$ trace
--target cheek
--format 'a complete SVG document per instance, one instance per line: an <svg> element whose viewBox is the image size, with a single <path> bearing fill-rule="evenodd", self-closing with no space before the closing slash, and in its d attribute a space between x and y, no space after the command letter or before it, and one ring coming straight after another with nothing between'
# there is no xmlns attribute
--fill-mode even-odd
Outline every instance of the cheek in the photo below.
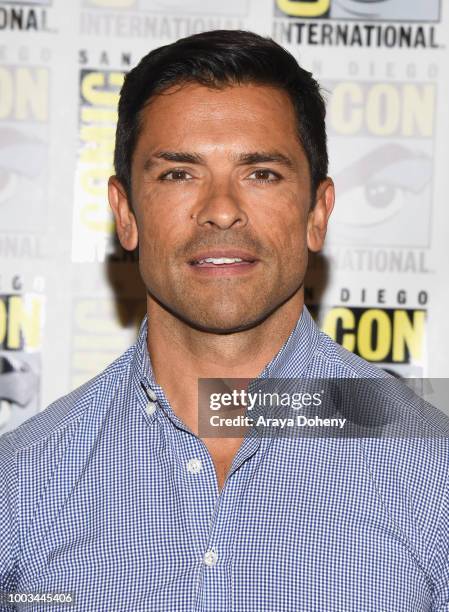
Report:
<svg viewBox="0 0 449 612"><path fill-rule="evenodd" d="M188 226L189 217L187 209L178 205L176 206L168 199L164 202L147 200L146 202L142 202L140 208L144 212L139 216L138 223L139 241L141 249L146 253L148 257L155 258L159 260L172 254L175 248L180 244Z"/></svg>
<svg viewBox="0 0 449 612"><path fill-rule="evenodd" d="M298 206L292 207L288 212L266 220L266 234L268 239L278 252L281 258L288 254L289 258L293 255L297 256L306 249L307 241L307 231L306 221L304 215L298 210Z"/></svg>

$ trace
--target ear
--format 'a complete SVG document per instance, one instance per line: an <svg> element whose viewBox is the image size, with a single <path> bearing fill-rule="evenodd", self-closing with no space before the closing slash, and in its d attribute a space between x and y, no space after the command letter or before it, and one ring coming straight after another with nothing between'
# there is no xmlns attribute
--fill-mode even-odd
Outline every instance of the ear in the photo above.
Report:
<svg viewBox="0 0 449 612"><path fill-rule="evenodd" d="M123 248L130 251L134 250L137 246L138 242L138 231L135 217L131 208L126 191L121 183L116 176L110 176L108 183L108 197L111 208L114 215L117 233L120 242Z"/></svg>
<svg viewBox="0 0 449 612"><path fill-rule="evenodd" d="M307 244L310 251L317 252L321 250L324 244L327 228L329 218L334 206L335 192L333 181L329 177L320 183L317 189L315 199L315 204L308 214L307 233Z"/></svg>

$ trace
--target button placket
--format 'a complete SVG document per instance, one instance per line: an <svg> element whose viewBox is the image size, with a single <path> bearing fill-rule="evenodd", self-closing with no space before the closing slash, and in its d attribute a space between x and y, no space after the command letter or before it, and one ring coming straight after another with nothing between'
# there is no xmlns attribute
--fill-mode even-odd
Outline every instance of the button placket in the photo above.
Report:
<svg viewBox="0 0 449 612"><path fill-rule="evenodd" d="M216 602L216 593L220 592L223 605L222 609L230 609L232 595L231 586L232 564L232 544L235 527L234 506L239 500L244 487L246 476L237 484L236 479L232 477L227 480L225 485L216 500L212 517L209 526L208 540L202 556L202 571L200 575L200 587L195 610L205 609L210 610L214 609ZM240 478L245 470L245 463L240 469Z"/></svg>
<svg viewBox="0 0 449 612"><path fill-rule="evenodd" d="M201 440L181 429L177 429L171 421L163 419L163 425L169 433L169 437L176 474L179 478L178 485L183 502L181 507L185 517L185 522L191 534L192 541L196 546L199 561L203 564L204 553L208 550L209 526L209 520L212 515L216 499L214 493L214 479L213 465L209 457L204 451L204 447Z"/></svg>

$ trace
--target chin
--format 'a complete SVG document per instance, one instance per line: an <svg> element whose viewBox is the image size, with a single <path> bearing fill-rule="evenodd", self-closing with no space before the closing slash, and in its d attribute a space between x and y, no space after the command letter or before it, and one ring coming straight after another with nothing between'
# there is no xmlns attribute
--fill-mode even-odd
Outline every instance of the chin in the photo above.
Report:
<svg viewBox="0 0 449 612"><path fill-rule="evenodd" d="M247 305L254 305L255 300L246 300L246 306L240 299L238 302L221 299L218 304L216 299L199 301L192 295L189 300L183 299L160 299L152 292L151 298L172 315L187 325L200 331L216 334L229 334L252 329L261 323L277 310L282 303L271 303L261 304L259 299L259 310L251 312Z"/></svg>
<svg viewBox="0 0 449 612"><path fill-rule="evenodd" d="M217 313L215 317L212 313L208 312L205 316L199 316L196 312L196 316L188 317L183 317L184 321L194 328L202 331L217 334L229 334L247 330L255 327L267 318L270 313L260 313L250 316L247 312L239 315L225 317L222 313Z"/></svg>

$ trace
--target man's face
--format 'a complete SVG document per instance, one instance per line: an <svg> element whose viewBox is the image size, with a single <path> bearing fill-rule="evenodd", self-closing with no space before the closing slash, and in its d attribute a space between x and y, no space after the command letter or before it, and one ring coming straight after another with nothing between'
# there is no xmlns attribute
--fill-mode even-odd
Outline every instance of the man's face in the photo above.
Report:
<svg viewBox="0 0 449 612"><path fill-rule="evenodd" d="M135 248L138 235L140 271L149 295L191 326L216 333L225 333L248 328L258 324L301 290L307 263L307 246L317 251L321 246L330 209L326 210L324 227L317 232L310 209L311 203L310 172L306 156L298 140L294 111L288 95L277 88L253 84L230 86L217 91L194 83L175 87L153 98L142 112L142 125L132 162L132 200L137 227L132 214L123 213L129 222L124 221L117 211L117 200L125 208L123 191L112 185L111 205L115 213L120 240L125 248ZM327 185L327 209L332 185Z"/></svg>

